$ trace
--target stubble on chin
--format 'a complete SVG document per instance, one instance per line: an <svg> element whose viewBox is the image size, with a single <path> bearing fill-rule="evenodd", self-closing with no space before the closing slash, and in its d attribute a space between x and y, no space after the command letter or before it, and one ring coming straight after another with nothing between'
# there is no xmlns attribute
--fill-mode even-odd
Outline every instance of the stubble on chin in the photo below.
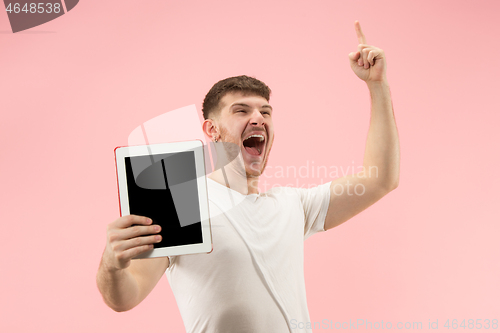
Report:
<svg viewBox="0 0 500 333"><path fill-rule="evenodd" d="M229 152L225 148L228 159L233 160L235 155L241 154L241 162L245 165L243 158L243 154L242 149L238 143L233 142L227 134L228 132L223 126L219 126L220 134L220 141L228 143L235 145L234 150L238 150ZM248 167L251 173L248 172L246 166L244 166L247 179L248 178L257 178L261 176L264 172L272 146L272 141L269 147L265 153L266 155L262 163L262 169L256 168L251 165ZM233 156L233 158L230 157ZM259 164L261 163L256 163Z"/></svg>
<svg viewBox="0 0 500 333"><path fill-rule="evenodd" d="M257 167L255 167L255 164L259 165L261 163L251 163L248 168L250 169L250 174L247 170L246 172L247 178L257 178L261 176L263 172L263 168L261 169L260 169Z"/></svg>

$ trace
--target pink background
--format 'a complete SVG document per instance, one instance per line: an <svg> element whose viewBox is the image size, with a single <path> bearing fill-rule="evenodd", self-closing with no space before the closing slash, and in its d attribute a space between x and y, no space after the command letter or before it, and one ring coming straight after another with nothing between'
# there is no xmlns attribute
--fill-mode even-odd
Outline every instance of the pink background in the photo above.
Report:
<svg viewBox="0 0 500 333"><path fill-rule="evenodd" d="M359 20L369 43L384 49L401 146L401 185L375 205L339 227L306 241L306 280L311 320L391 322L420 322L439 321L440 332L446 319L500 319L500 252L499 175L499 82L499 1L286 1L151 1L147 2L82 0L69 14L25 32L12 34L5 11L0 12L1 191L0 332L183 332L182 320L165 276L147 299L131 312L115 313L104 305L95 284L95 275L105 243L105 226L119 216L113 149L127 143L129 133L140 124L167 111L194 104L201 110L201 101L213 83L225 77L243 74L255 76L271 86L276 136L269 166L331 165L345 168L362 163L370 112L369 95L364 83L351 72L347 54L356 50L357 42L353 22ZM319 183L322 179L301 178L299 184ZM272 181L285 185L296 180L276 177Z"/></svg>

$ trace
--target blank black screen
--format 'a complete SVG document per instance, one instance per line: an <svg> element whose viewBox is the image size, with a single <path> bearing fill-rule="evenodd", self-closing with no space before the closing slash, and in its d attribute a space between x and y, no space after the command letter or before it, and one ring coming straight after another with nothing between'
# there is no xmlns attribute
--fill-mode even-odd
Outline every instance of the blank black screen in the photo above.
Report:
<svg viewBox="0 0 500 333"><path fill-rule="evenodd" d="M162 229L160 233L162 241L154 245L155 248L202 243L202 236L201 221L199 209L198 190L196 184L197 177L196 173L194 151L168 154L125 157L126 173L130 214L145 216L151 218L154 224L160 225Z"/></svg>

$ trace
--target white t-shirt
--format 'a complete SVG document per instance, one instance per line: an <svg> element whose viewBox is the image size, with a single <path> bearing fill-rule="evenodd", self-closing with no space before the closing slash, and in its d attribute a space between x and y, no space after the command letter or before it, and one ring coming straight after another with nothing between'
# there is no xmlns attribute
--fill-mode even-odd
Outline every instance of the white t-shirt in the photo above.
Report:
<svg viewBox="0 0 500 333"><path fill-rule="evenodd" d="M198 254L170 257L170 265L166 273L177 302L187 333L213 332L228 333L241 333L270 332L274 333L297 332L312 332L306 329L292 329L290 322L310 322L307 306L303 264L303 241L316 232L323 231L330 198L330 182L310 189L284 187L271 189L266 193L243 195L207 178L212 232L213 250L211 254Z"/></svg>

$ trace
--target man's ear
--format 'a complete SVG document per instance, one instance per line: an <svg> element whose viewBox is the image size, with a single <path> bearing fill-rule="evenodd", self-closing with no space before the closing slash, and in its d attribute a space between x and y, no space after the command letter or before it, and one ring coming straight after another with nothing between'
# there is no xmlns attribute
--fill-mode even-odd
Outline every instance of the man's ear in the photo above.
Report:
<svg viewBox="0 0 500 333"><path fill-rule="evenodd" d="M219 137L219 132L214 120L212 119L206 119L203 123L202 127L204 134L210 138L211 140L218 139Z"/></svg>

